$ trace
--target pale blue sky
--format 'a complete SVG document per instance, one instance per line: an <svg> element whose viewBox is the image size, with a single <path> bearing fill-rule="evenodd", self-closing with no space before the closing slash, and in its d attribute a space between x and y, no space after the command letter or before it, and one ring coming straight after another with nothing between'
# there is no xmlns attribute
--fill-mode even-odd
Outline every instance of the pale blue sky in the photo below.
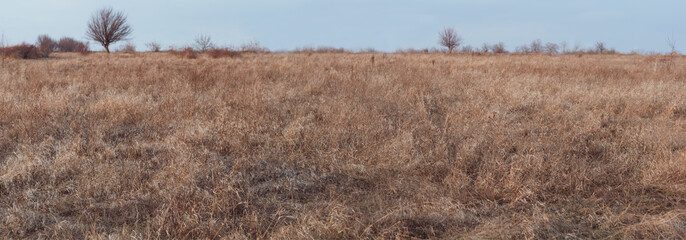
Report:
<svg viewBox="0 0 686 240"><path fill-rule="evenodd" d="M198 34L208 34L218 45L239 45L254 39L273 50L287 50L305 46L328 46L361 49L370 47L391 52L401 48L426 48L437 47L437 32L445 26L454 27L467 44L478 47L485 43L504 42L509 50L535 39L559 43L565 40L571 46L577 44L583 47L589 47L599 40L620 51L643 50L668 51L667 37L672 38L681 52L686 51L686 1L668 0L583 0L577 1L525 0L515 1L493 0L421 0L376 0L260 0L238 1L202 0L127 0L117 1L95 0L2 0L0 11L0 31L9 43L34 42L38 34L48 34L54 38L69 36L84 40L87 21L95 10L104 6L110 6L117 10L125 11L134 30L132 41L140 49L145 49L144 44L153 40L160 41L165 48L170 45L180 46L191 43ZM92 43L91 47L98 50L102 48Z"/></svg>

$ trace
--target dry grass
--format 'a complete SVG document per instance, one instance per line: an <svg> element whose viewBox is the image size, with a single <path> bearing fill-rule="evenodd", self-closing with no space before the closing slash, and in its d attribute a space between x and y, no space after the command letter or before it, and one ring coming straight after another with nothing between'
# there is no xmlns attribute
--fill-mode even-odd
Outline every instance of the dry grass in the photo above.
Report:
<svg viewBox="0 0 686 240"><path fill-rule="evenodd" d="M686 230L686 72L685 58L607 55L563 56L512 55L484 56L425 54L247 54L240 58L213 58L182 59L163 52L132 55L116 54L58 54L51 60L9 60L0 67L0 233L9 238L267 238L271 239L412 238L684 238Z"/></svg>

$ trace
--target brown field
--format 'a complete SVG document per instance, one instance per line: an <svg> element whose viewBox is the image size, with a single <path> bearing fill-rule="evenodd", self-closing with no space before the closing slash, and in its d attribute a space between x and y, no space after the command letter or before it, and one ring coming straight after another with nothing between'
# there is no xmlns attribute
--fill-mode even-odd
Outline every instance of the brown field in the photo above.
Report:
<svg viewBox="0 0 686 240"><path fill-rule="evenodd" d="M510 55L491 56L418 54L249 54L234 58L210 58L184 59L164 53L110 54L95 53L87 56L59 54L48 60L6 60L0 67L0 232L4 238L201 238L220 239L463 238L685 238L686 230L686 58L677 56L588 55L578 56Z"/></svg>

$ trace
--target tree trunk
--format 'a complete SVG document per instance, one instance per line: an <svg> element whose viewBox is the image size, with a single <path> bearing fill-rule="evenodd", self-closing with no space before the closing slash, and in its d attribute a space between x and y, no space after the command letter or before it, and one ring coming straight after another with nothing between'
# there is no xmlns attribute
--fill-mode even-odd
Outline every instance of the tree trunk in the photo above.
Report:
<svg viewBox="0 0 686 240"><path fill-rule="evenodd" d="M109 45L108 44L104 44L106 45L103 45L107 53L110 53L109 49Z"/></svg>

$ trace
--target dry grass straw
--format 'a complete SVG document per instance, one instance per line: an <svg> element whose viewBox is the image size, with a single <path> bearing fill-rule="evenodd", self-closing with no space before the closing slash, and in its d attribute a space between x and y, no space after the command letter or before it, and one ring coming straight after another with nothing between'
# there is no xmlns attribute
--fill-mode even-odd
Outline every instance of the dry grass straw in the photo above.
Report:
<svg viewBox="0 0 686 240"><path fill-rule="evenodd" d="M0 69L0 233L9 238L241 238L252 239L335 238L683 238L686 227L686 73L683 57L608 56L468 55L414 54L248 54L240 58L213 58L181 59L166 53L143 53L130 56L115 54L58 54L51 60L9 60Z"/></svg>

